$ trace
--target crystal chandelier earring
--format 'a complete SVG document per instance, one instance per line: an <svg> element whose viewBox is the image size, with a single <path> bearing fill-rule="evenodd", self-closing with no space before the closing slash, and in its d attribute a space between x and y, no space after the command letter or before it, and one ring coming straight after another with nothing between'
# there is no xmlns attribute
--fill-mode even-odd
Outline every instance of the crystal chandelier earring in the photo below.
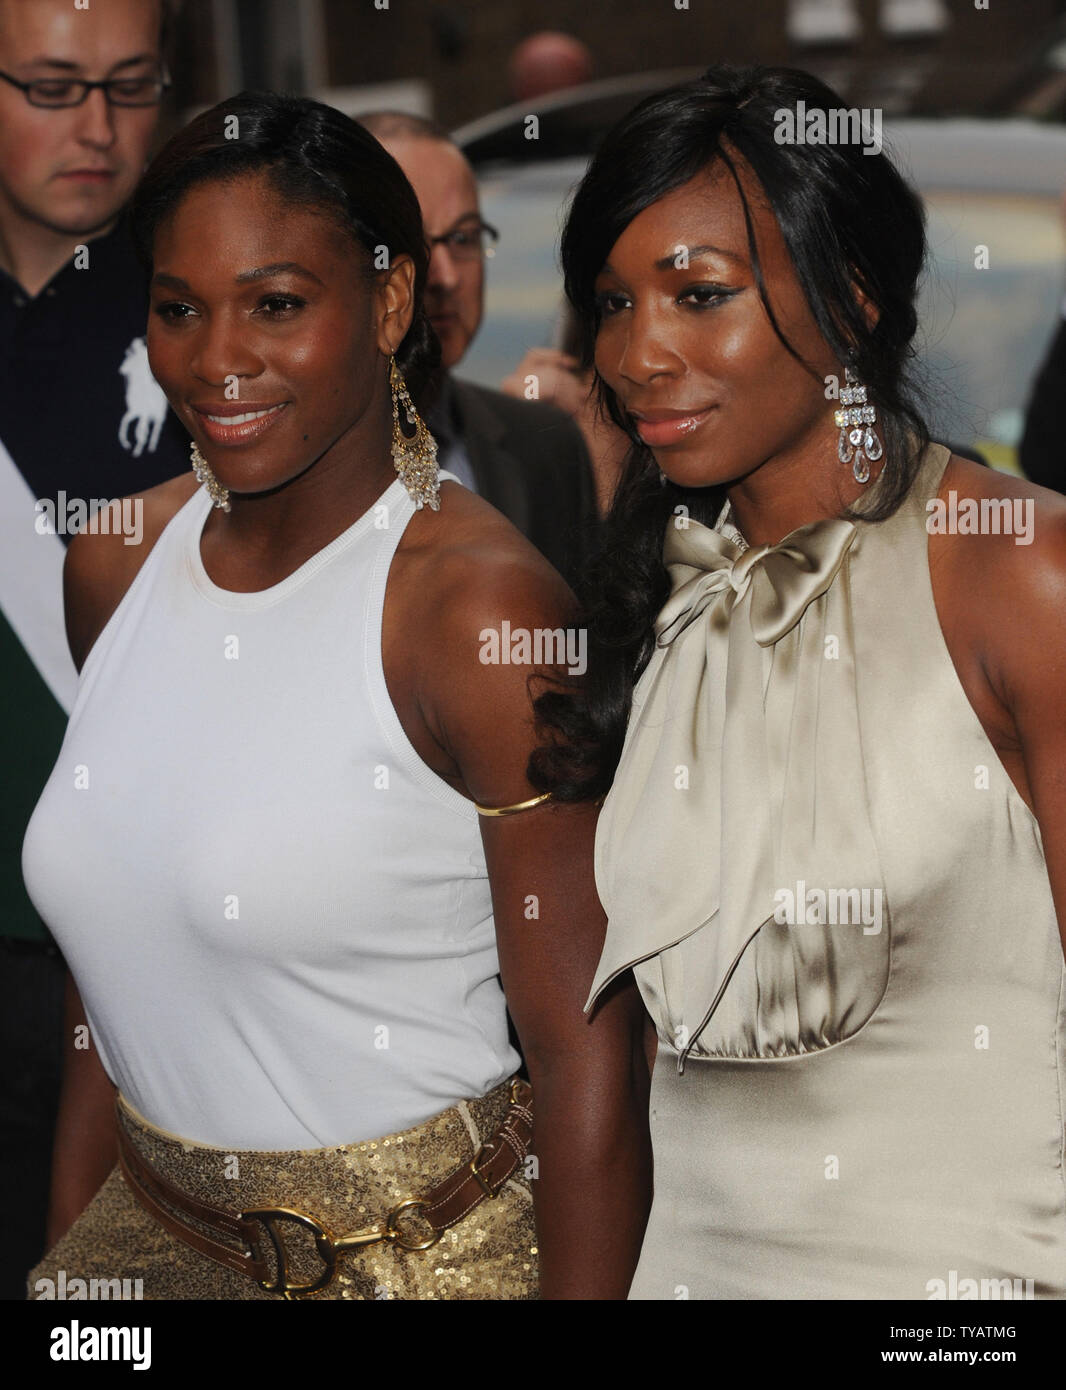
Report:
<svg viewBox="0 0 1066 1390"><path fill-rule="evenodd" d="M205 488L215 507L227 512L231 510L229 499L229 490L218 481L195 443L191 442L191 465L197 479Z"/></svg>
<svg viewBox="0 0 1066 1390"><path fill-rule="evenodd" d="M870 478L869 464L880 459L883 452L882 444L872 428L876 421L876 409L867 400L867 389L849 367L845 367L845 384L840 393L841 408L835 409L834 422L840 430L838 441L838 458L842 464L851 463L854 479L864 485Z"/></svg>
<svg viewBox="0 0 1066 1390"><path fill-rule="evenodd" d="M436 442L415 408L394 357L390 355L389 378L392 400L393 429L391 451L396 472L419 510L426 504L435 512L440 509ZM401 424L401 409L407 425L413 428L413 435L408 435Z"/></svg>

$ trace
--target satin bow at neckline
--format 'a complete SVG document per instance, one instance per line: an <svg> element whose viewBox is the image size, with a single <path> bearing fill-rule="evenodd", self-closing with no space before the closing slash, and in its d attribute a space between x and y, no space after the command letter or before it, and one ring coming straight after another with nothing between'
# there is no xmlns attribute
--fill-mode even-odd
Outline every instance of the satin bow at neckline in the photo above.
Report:
<svg viewBox="0 0 1066 1390"><path fill-rule="evenodd" d="M808 606L830 587L857 532L855 524L839 519L826 519L796 529L775 546L762 545L743 550L723 535L697 521L685 518L682 525L672 524L665 539L663 557L675 585L655 624L657 646L667 647L721 595L732 592L735 604L751 586L750 620L753 637L762 648L773 645L797 624Z"/></svg>
<svg viewBox="0 0 1066 1390"><path fill-rule="evenodd" d="M776 545L744 548L707 526L687 518L668 527L662 554L673 586L654 626L657 643L637 687L619 767L597 829L596 876L609 927L587 1007L616 974L632 967L646 1006L682 1065L694 1048L702 1056L776 1055L826 1046L852 1031L879 999L884 955L851 926L804 933L774 920L780 889L799 883L878 889L883 884L864 784L850 606L851 582L834 583L858 548L859 524L832 517L798 528Z"/></svg>

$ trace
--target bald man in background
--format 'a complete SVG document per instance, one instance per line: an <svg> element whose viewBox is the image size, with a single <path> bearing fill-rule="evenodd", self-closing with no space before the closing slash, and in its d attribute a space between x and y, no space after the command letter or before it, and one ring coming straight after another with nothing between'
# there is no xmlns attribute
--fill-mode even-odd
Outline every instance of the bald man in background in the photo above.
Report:
<svg viewBox="0 0 1066 1390"><path fill-rule="evenodd" d="M508 65L509 80L515 102L528 102L549 94L589 82L594 77L594 63L591 51L583 42L561 31L544 30L524 38L512 52Z"/></svg>
<svg viewBox="0 0 1066 1390"><path fill-rule="evenodd" d="M544 402L521 400L453 376L480 325L483 313L484 255L489 235L482 220L475 174L465 157L438 124L398 112L374 112L357 117L399 163L418 196L431 253L425 293L426 312L441 344L441 368L417 403L438 443L440 463L507 516L570 582L574 583L593 543L597 518L596 495L587 451L581 432L565 412Z"/></svg>

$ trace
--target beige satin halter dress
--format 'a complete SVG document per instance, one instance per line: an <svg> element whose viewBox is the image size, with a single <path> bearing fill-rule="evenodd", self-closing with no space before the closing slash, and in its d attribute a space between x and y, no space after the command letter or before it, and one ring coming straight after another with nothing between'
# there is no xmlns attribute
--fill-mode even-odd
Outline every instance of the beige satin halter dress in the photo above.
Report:
<svg viewBox="0 0 1066 1390"><path fill-rule="evenodd" d="M639 684L617 778L599 819L595 873L610 925L589 1002L619 973L632 968L661 1040L650 1099L656 1190L632 1299L1066 1298L1066 1201L1063 1104L1066 1079L1066 973L1037 822L1009 779L962 689L937 622L928 565L927 500L936 496L950 453L931 444L909 499L883 524L825 521L798 530L776 547L740 548L699 523L670 527L664 550L674 588L657 622L658 646Z"/></svg>

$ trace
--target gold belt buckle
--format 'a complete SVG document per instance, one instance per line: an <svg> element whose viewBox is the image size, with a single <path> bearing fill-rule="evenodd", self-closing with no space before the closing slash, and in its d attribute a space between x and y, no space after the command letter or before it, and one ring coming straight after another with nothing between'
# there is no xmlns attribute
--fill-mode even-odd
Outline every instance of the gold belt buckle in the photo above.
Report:
<svg viewBox="0 0 1066 1390"><path fill-rule="evenodd" d="M496 1150L490 1142L481 1144L474 1157L469 1164L470 1170L487 1198L495 1198L498 1194L479 1169L495 1154Z"/></svg>
<svg viewBox="0 0 1066 1390"><path fill-rule="evenodd" d="M276 1259L276 1278L256 1281L266 1292L281 1294L287 1301L308 1296L329 1286L338 1274L338 1255L382 1242L395 1244L408 1251L428 1250L439 1241L442 1233L435 1230L429 1239L418 1242L409 1239L398 1224L401 1214L424 1207L423 1199L407 1198L388 1212L383 1228L337 1237L318 1219L289 1207L266 1207L249 1209L241 1213L242 1219L258 1221L269 1235ZM323 1271L311 1282L297 1283L290 1278L289 1256L282 1233L278 1226L279 1221L294 1222L313 1235L316 1252L323 1263ZM251 1253L258 1259L261 1254L256 1244Z"/></svg>

